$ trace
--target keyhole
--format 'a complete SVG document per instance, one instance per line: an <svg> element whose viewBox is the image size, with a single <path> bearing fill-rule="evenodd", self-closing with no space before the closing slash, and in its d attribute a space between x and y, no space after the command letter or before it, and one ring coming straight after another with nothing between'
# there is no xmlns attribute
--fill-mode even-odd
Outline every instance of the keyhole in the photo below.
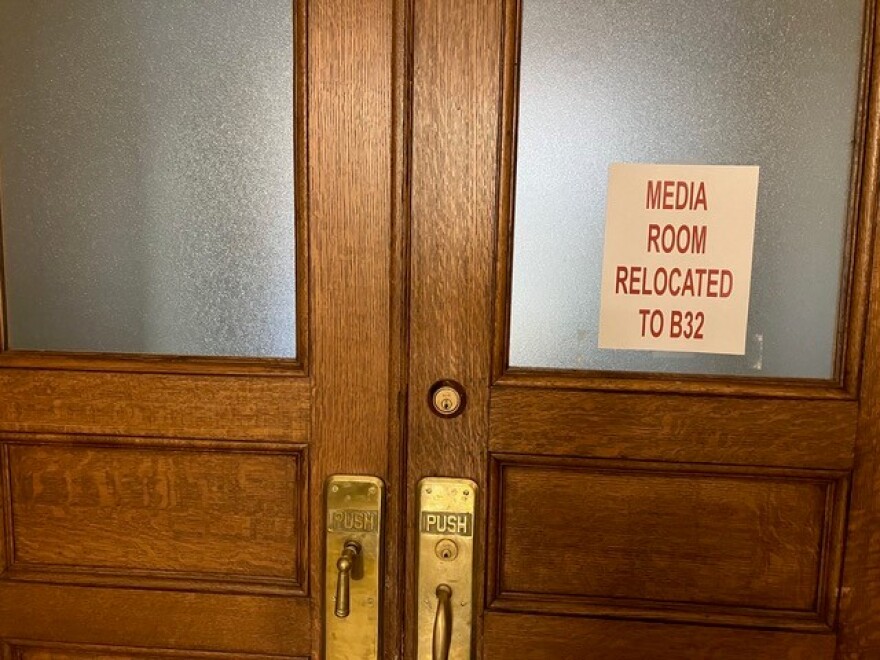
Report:
<svg viewBox="0 0 880 660"><path fill-rule="evenodd" d="M452 539L442 539L436 544L435 551L437 557L443 561L451 561L456 559L458 555L458 546Z"/></svg>
<svg viewBox="0 0 880 660"><path fill-rule="evenodd" d="M448 418L457 416L462 412L465 401L464 392L460 385L451 381L437 381L429 391L428 401L431 408L434 413L442 417Z"/></svg>

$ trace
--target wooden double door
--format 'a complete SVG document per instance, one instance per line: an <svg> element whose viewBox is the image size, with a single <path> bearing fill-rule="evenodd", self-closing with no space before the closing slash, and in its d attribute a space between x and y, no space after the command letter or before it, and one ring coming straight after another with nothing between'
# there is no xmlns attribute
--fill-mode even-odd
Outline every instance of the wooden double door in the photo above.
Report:
<svg viewBox="0 0 880 660"><path fill-rule="evenodd" d="M873 1L864 5L852 171L827 173L851 179L832 375L828 378L776 378L510 366L510 346L518 81L522 9L515 0L304 0L294 5L297 326L296 359L175 357L17 348L15 331L6 332L0 362L3 540L0 546L0 634L6 659L323 657L326 580L324 483L333 474L373 475L385 483L381 593L377 594L382 658L417 657L417 484L425 476L462 477L477 483L472 658L741 659L880 658L880 563L876 550L880 424L880 268L875 267L878 135ZM432 412L428 392L443 379L458 382L465 395L463 414L445 418Z"/></svg>

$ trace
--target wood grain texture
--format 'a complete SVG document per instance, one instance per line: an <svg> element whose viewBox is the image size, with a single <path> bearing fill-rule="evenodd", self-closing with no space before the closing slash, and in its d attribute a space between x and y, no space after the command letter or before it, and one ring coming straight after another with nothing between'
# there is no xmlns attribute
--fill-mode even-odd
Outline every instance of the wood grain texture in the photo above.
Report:
<svg viewBox="0 0 880 660"><path fill-rule="evenodd" d="M322 511L323 485L331 473L367 474L388 479L390 407L396 415L398 393L391 381L392 293L389 276L392 268L393 214L392 192L394 17L392 0L311 0L308 10L309 148L309 242L311 286L313 408L312 429L312 510ZM311 584L318 596L313 600L314 654L320 654L323 586L323 525L312 526ZM399 511L393 503L387 510ZM389 640L394 649L398 640Z"/></svg>
<svg viewBox="0 0 880 660"><path fill-rule="evenodd" d="M168 374L207 375L253 375L283 377L305 376L304 366L300 359L164 355L158 354L130 354L83 352L68 353L51 351L8 350L0 354L0 368L40 370ZM299 326L296 335L301 335Z"/></svg>
<svg viewBox="0 0 880 660"><path fill-rule="evenodd" d="M415 3L414 17L411 260L408 493L415 493L418 480L427 475L465 477L485 485L485 443L488 427L488 387L489 381L496 179L494 166L497 147L501 25L501 11L498 2L474 2L467 0L428 0ZM433 382L447 378L463 384L468 402L462 415L452 419L437 418L427 407L427 393ZM475 619L478 641L482 603L482 571L479 560L475 573ZM409 611L415 612L415 571L408 571ZM406 520L417 520L411 497ZM408 653L414 653L415 636L409 634ZM410 534L409 554L414 557L414 534ZM480 657L479 640L475 657ZM484 556L477 547L476 557Z"/></svg>
<svg viewBox="0 0 880 660"><path fill-rule="evenodd" d="M497 386L491 391L491 451L612 458L845 469L851 468L858 415L857 403L845 401L799 401L576 392Z"/></svg>
<svg viewBox="0 0 880 660"><path fill-rule="evenodd" d="M872 254L873 265L867 314L867 323L860 399L860 412L847 540L844 576L840 602L841 617L839 658L880 658L880 605L880 486L880 234L876 230L876 205L871 210L873 220L863 238ZM880 49L872 49L871 104L868 114L870 129L868 144L870 157L866 162L865 185L870 187L876 201L880 160ZM868 3L874 14L869 14L876 34L880 21L874 3Z"/></svg>
<svg viewBox="0 0 880 660"><path fill-rule="evenodd" d="M737 468L699 468L680 464L632 463L619 461L549 460L533 457L495 457L492 474L489 595L495 597L490 607L540 612L617 614L721 622L737 621L754 625L829 630L831 621L824 595L838 583L839 571L832 548L842 542L842 518L847 488L845 473Z"/></svg>
<svg viewBox="0 0 880 660"><path fill-rule="evenodd" d="M875 647L871 648L866 648L855 651L842 651L836 656L837 660L880 660L880 647Z"/></svg>
<svg viewBox="0 0 880 660"><path fill-rule="evenodd" d="M111 434L137 436L214 438L306 442L308 438L310 397L308 380L300 377L279 378L252 376L195 376L127 373L76 372L24 369L0 369L0 431L10 431L85 434Z"/></svg>
<svg viewBox="0 0 880 660"><path fill-rule="evenodd" d="M305 660L304 658L294 659L289 656L268 655L262 654L222 653L199 651L189 651L158 649L147 649L85 645L55 645L40 643L16 643L12 648L13 660L162 660L166 659L189 660L279 660L283 659L298 660Z"/></svg>
<svg viewBox="0 0 880 660"><path fill-rule="evenodd" d="M838 380L759 378L744 376L724 376L627 372L618 372L510 367L495 382L500 385L555 389L691 395L713 395L717 396L773 398L803 400L856 400L856 394L850 391Z"/></svg>
<svg viewBox="0 0 880 660"><path fill-rule="evenodd" d="M390 380L389 421L387 453L388 465L386 491L386 573L383 610L384 656L389 659L402 657L407 618L406 613L407 600L404 589L408 559L406 550L407 454L407 391L409 359L410 213L410 152L412 117L411 81L412 77L412 33L413 3L409 0L393 0L394 23L393 56L392 195L392 238L390 272L391 299L389 376Z"/></svg>
<svg viewBox="0 0 880 660"><path fill-rule="evenodd" d="M154 647L192 649L208 649L239 654L268 654L298 656L310 656L310 608L308 599L163 591L61 586L8 582L0 584L0 639L135 647Z"/></svg>
<svg viewBox="0 0 880 660"><path fill-rule="evenodd" d="M304 477L303 456L299 453L280 454L111 447L15 445L9 449L9 472L11 480L12 541L14 548L13 575L24 569L68 569L85 574L112 572L122 576L184 577L222 580L222 587L235 582L268 582L294 589L303 585L302 561L307 515L303 509Z"/></svg>
<svg viewBox="0 0 880 660"><path fill-rule="evenodd" d="M864 0L863 37L856 123L853 139L853 165L850 183L846 259L841 285L840 303L841 313L849 313L838 329L837 345L839 362L842 366L842 383L845 390L858 397L865 356L866 327L868 320L868 302L871 295L873 274L872 270L873 236L875 229L875 213L878 201L878 156L880 152L880 134L877 123L877 115L880 110L877 97L880 69L877 65L875 47L877 32L877 0Z"/></svg>
<svg viewBox="0 0 880 660"><path fill-rule="evenodd" d="M502 0L503 24L501 38L501 79L499 111L500 133L498 156L498 185L494 268L492 352L491 357L491 380L494 384L505 374L509 365L509 342L511 322L510 308L512 295L515 189L520 72L519 68L522 9L521 0Z"/></svg>
<svg viewBox="0 0 880 660"><path fill-rule="evenodd" d="M586 658L625 660L813 660L832 657L835 639L833 635L770 632L766 631L683 625L626 622L608 620L561 617L539 617L489 612L485 617L485 658L515 658L519 660L580 660Z"/></svg>
<svg viewBox="0 0 880 660"><path fill-rule="evenodd" d="M11 565L14 549L12 542L12 532L11 483L9 469L9 458L8 445L0 443L0 579L4 579Z"/></svg>

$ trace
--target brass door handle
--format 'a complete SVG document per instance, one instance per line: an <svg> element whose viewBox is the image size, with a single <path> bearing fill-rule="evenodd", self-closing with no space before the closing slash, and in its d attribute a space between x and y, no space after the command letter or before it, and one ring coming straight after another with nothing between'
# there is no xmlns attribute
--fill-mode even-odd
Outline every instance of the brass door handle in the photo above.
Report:
<svg viewBox="0 0 880 660"><path fill-rule="evenodd" d="M380 660L381 599L383 579L382 562L382 532L384 517L384 484L380 478L363 475L331 475L325 484L324 549L322 563L324 643L320 657L330 660Z"/></svg>
<svg viewBox="0 0 880 660"><path fill-rule="evenodd" d="M452 611L451 602L452 590L447 584L440 584L435 591L438 599L436 614L434 623L432 653L433 660L448 660L452 631Z"/></svg>
<svg viewBox="0 0 880 660"><path fill-rule="evenodd" d="M417 607L418 644L416 660L472 660L475 656L473 649L473 605L474 539L476 503L478 499L477 484L467 479L436 477L425 477L419 483L418 540L419 550L417 567L418 579L417 598L414 602Z"/></svg>
<svg viewBox="0 0 880 660"><path fill-rule="evenodd" d="M343 618L348 617L350 613L350 587L351 575L361 551L361 546L357 542L351 541L347 541L343 547L342 553L336 563L338 574L336 590L335 613L336 617Z"/></svg>

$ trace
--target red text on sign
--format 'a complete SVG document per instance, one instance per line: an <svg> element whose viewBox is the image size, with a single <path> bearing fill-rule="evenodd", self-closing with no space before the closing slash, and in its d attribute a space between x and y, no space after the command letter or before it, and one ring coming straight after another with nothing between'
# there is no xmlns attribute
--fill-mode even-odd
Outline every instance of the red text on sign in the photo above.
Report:
<svg viewBox="0 0 880 660"><path fill-rule="evenodd" d="M708 211L705 182L664 180L653 181L649 180L647 184L646 209L655 210L685 210L692 211L699 210Z"/></svg>
<svg viewBox="0 0 880 660"><path fill-rule="evenodd" d="M707 225L697 226L681 225L677 226L669 224L662 226L658 224L648 224L647 247L648 252L664 253L668 254L675 252L682 254L704 254L706 250L707 232Z"/></svg>
<svg viewBox="0 0 880 660"><path fill-rule="evenodd" d="M663 310L653 309L639 309L641 320L641 336L645 337L649 335L654 338L659 338L665 334L674 339L704 339L703 328L705 321L704 311L694 311L670 310L667 324L667 317Z"/></svg>
<svg viewBox="0 0 880 660"><path fill-rule="evenodd" d="M728 269L706 268L672 268L658 267L653 269L643 266L632 266L618 265L616 269L615 286L615 294L634 295L654 295L659 296L725 298L730 297L733 290L734 279L732 271Z"/></svg>

